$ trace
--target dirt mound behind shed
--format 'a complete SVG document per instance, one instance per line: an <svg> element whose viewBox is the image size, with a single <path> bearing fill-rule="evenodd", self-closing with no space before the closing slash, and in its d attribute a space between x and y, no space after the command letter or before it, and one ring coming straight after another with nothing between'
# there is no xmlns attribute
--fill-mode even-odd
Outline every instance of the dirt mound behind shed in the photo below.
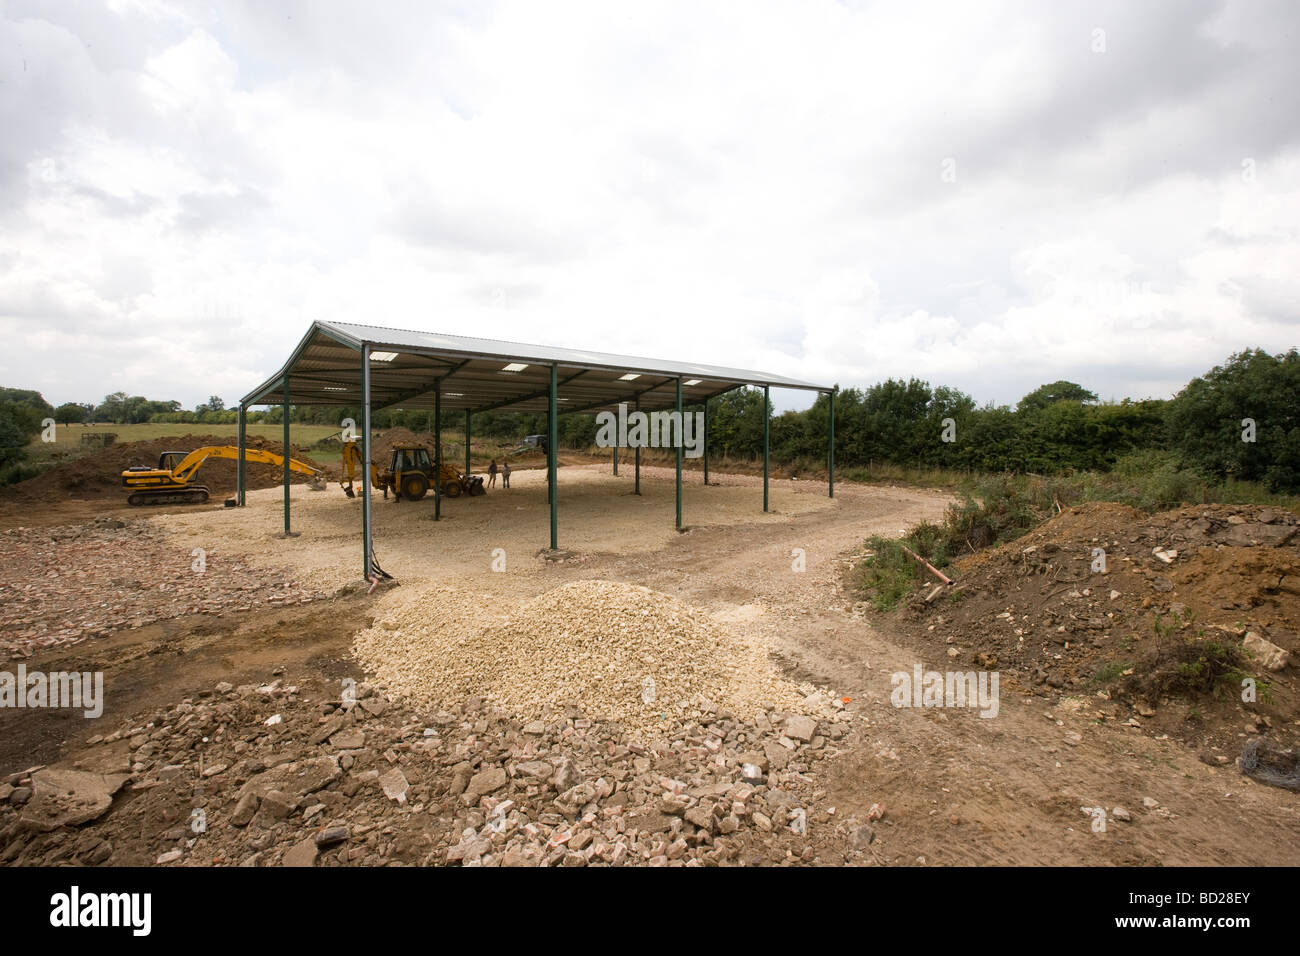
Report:
<svg viewBox="0 0 1300 956"><path fill-rule="evenodd" d="M120 480L122 472L136 465L157 466L160 454L167 451L191 451L205 445L237 445L236 435L186 435L182 437L166 437L148 441L120 443L57 465L41 474L3 490L3 496L9 500L39 502L72 498L87 499L126 496ZM210 489L214 497L234 493L237 482L237 461L210 459L201 465L196 480ZM271 465L249 462L246 467L247 488L254 489L274 487L282 481L280 468ZM279 455L283 449L281 443L248 435L245 447L267 450ZM291 456L316 468L319 464L306 457L296 446L291 446ZM304 476L291 472L291 480L298 482L307 481Z"/></svg>

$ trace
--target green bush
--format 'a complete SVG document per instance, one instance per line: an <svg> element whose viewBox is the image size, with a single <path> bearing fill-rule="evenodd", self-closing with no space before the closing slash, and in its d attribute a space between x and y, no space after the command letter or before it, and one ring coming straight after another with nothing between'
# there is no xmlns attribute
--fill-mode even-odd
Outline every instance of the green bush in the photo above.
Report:
<svg viewBox="0 0 1300 956"><path fill-rule="evenodd" d="M923 521L899 540L874 536L865 544L870 554L862 563L858 584L861 591L877 610L890 610L914 588L926 579L926 573L921 565L903 549L908 548L938 568L947 567L953 554L947 527Z"/></svg>
<svg viewBox="0 0 1300 956"><path fill-rule="evenodd" d="M43 471L42 467L22 462L16 462L0 466L0 488L29 479L38 475Z"/></svg>
<svg viewBox="0 0 1300 956"><path fill-rule="evenodd" d="M859 582L860 590L878 611L887 611L895 607L920 581L920 566L904 552L898 540L873 536L867 543L869 555L860 566L861 570Z"/></svg>
<svg viewBox="0 0 1300 956"><path fill-rule="evenodd" d="M1154 699L1163 696L1200 697L1224 691L1231 695L1238 692L1245 673L1241 668L1244 661L1241 651L1220 641L1199 637L1192 639L1176 639L1172 643L1162 642L1125 682L1124 689L1129 693ZM1157 634L1161 633L1157 623Z"/></svg>
<svg viewBox="0 0 1300 956"><path fill-rule="evenodd" d="M950 560L950 541L946 527L924 520L913 528L904 541L912 550L938 567L946 566Z"/></svg>
<svg viewBox="0 0 1300 956"><path fill-rule="evenodd" d="M1002 542L1016 539L1029 531L1052 513L1052 494L1044 480L1010 475L996 475L977 481L972 491L965 493L961 502L950 507L944 518L948 554L970 553Z"/></svg>
<svg viewBox="0 0 1300 956"><path fill-rule="evenodd" d="M1112 661L1101 665L1095 672L1090 682L1091 686L1103 686L1111 684L1123 677L1125 672L1133 665L1120 661Z"/></svg>

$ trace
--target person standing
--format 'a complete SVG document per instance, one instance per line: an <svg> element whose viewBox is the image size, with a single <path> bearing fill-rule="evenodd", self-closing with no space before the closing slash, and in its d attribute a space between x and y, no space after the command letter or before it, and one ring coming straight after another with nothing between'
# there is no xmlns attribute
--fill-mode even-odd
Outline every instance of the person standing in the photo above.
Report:
<svg viewBox="0 0 1300 956"><path fill-rule="evenodd" d="M495 459L492 459L489 468L489 476L488 487L490 488L495 486L496 479L498 471L498 467Z"/></svg>
<svg viewBox="0 0 1300 956"><path fill-rule="evenodd" d="M503 489L509 489L510 485L510 471L508 461L503 459L502 470Z"/></svg>

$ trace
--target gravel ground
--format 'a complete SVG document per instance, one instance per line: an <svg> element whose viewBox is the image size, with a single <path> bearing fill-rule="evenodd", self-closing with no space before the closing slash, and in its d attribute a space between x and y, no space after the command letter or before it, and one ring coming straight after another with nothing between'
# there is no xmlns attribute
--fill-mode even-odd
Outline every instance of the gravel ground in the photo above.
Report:
<svg viewBox="0 0 1300 956"><path fill-rule="evenodd" d="M382 567L403 583L442 581L448 573L491 573L494 560L502 553L510 575L540 570L537 552L549 545L549 520L544 471L517 471L509 491L497 489L484 496L443 501L442 521L434 523L432 497L417 502L371 499L376 555ZM202 508L152 516L184 548L220 546L246 553L250 561L295 566L311 588L328 591L360 582L361 501L346 498L335 484L321 492L295 486L291 490L292 527L301 536L285 539L276 536L283 530L280 489L249 492L245 509ZM643 468L641 496L632 495L633 479L625 466L616 480L609 464L562 467L559 473L559 546L578 553L632 554L656 550L675 538L673 483L656 476L672 470ZM745 523L789 524L793 516L835 507L822 486L798 481L772 481L770 500L774 513L763 515L761 491L748 486L703 487L697 478L684 484L683 522L693 526L727 526Z"/></svg>
<svg viewBox="0 0 1300 956"><path fill-rule="evenodd" d="M377 607L377 624L358 635L355 652L361 663L391 689L423 705L436 706L468 696L485 696L517 718L552 717L566 705L581 704L592 717L618 721L638 730L652 729L675 717L721 708L749 720L761 712L794 708L801 695L773 670L765 640L727 625L671 596L635 585L590 580L567 583L540 596L504 618L486 609L480 594L451 587L399 588Z"/></svg>

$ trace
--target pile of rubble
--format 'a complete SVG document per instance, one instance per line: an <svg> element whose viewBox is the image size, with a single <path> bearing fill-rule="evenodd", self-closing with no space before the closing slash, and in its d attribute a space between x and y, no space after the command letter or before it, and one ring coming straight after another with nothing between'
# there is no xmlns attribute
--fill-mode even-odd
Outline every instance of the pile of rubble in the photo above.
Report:
<svg viewBox="0 0 1300 956"><path fill-rule="evenodd" d="M137 627L160 620L196 613L220 614L262 607L306 603L318 596L285 572L277 575L219 551L181 550L169 544L168 535L148 521L102 517L86 524L45 528L15 528L0 534L0 650L13 660L30 656L35 649L77 644L89 638L105 636L116 629Z"/></svg>
<svg viewBox="0 0 1300 956"><path fill-rule="evenodd" d="M280 678L267 685L217 688L93 740L68 766L22 770L0 784L0 862L21 864L196 865L702 865L841 861L867 850L875 835L864 823L838 820L818 784L818 765L848 743L854 723L842 702L806 687L805 714L765 713L749 723L714 707L644 738L587 717L573 704L554 720L519 721L472 697L422 719L372 686L346 682L326 701Z"/></svg>
<svg viewBox="0 0 1300 956"><path fill-rule="evenodd" d="M1275 508L1203 506L1151 515L1118 504L1094 503L1067 509L1028 535L957 562L957 585L931 599L928 587L909 603L909 613L922 616L931 635L949 645L948 656L969 659L984 666L1011 666L1031 671L1036 682L1058 688L1086 685L1106 662L1131 661L1168 629L1225 633L1239 644L1251 633L1293 656L1300 648L1300 517Z"/></svg>
<svg viewBox="0 0 1300 956"><path fill-rule="evenodd" d="M375 625L359 634L354 648L358 659L388 687L422 705L431 706L469 695L485 697L516 717L549 717L566 701L581 700L588 713L638 729L653 729L690 710L700 696L747 720L769 709L794 709L800 698L796 688L778 675L760 638L728 627L708 614L668 595L643 587L607 581L590 580L569 583L545 593L507 616L489 616L479 596L457 588L400 589L382 606Z"/></svg>
<svg viewBox="0 0 1300 956"><path fill-rule="evenodd" d="M1246 729L1285 738L1300 721L1300 690L1292 662L1300 651L1300 518L1288 511L1270 507L1204 505L1151 515L1114 503L1092 503L1066 509L1023 537L957 561L953 587L920 587L899 615L901 623L915 634L926 658L1021 674L1025 684L1045 693L1093 694L1122 702L1113 715L1135 727L1149 727L1219 745ZM1221 669L1221 681L1196 692L1195 707L1184 692L1166 693L1171 674L1191 680L1214 665ZM1209 693L1239 686L1246 676L1268 691L1253 701L1238 700L1240 693ZM1175 709L1160 707L1181 694L1186 699Z"/></svg>

